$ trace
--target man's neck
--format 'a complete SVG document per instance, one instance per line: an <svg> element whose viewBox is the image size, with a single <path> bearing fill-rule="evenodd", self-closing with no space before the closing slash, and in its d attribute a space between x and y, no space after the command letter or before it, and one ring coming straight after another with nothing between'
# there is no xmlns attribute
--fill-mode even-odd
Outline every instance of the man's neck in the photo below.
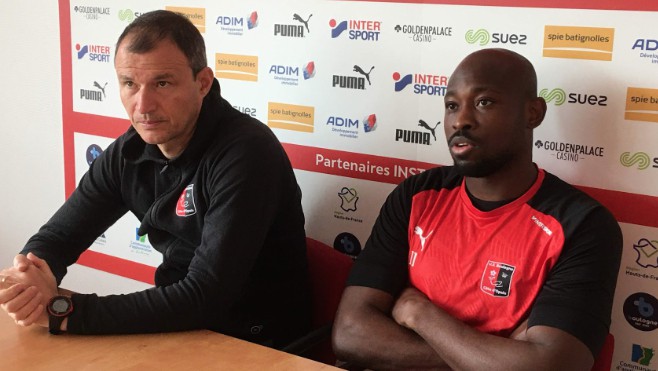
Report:
<svg viewBox="0 0 658 371"><path fill-rule="evenodd" d="M534 163L529 163L521 169L516 169L505 171L501 171L486 177L477 178L469 177L465 177L466 187L471 194L478 199L485 201L502 201L517 198L526 192L534 183L537 178L538 170Z"/></svg>

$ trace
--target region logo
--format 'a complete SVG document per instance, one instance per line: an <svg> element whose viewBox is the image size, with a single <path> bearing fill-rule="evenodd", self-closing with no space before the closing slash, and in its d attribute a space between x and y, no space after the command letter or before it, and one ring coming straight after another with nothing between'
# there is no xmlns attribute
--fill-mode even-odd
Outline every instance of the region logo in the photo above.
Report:
<svg viewBox="0 0 658 371"><path fill-rule="evenodd" d="M142 13L140 12L132 11L134 10L128 8L126 9L120 9L118 12L118 19L123 22L127 22L129 23L133 21L135 19L142 15Z"/></svg>
<svg viewBox="0 0 658 371"><path fill-rule="evenodd" d="M305 19L301 16L296 13L292 15L292 20L297 22L293 24L274 24L274 36L290 37L301 38L305 37L305 33L310 33L309 22L313 14L311 14Z"/></svg>
<svg viewBox="0 0 658 371"><path fill-rule="evenodd" d="M393 28L397 33L401 33L416 42L421 43L430 43L437 40L438 37L452 37L452 27L448 26L418 25L397 25Z"/></svg>
<svg viewBox="0 0 658 371"><path fill-rule="evenodd" d="M196 26L200 33L205 33L206 29L206 9L204 8L182 7L166 6L165 9L179 14L187 18Z"/></svg>
<svg viewBox="0 0 658 371"><path fill-rule="evenodd" d="M508 264L489 260L484 268L481 280L480 289L487 294L496 297L507 297L510 295L511 287L511 283L515 269L515 267Z"/></svg>
<svg viewBox="0 0 658 371"><path fill-rule="evenodd" d="M139 235L139 228L135 228L135 237L133 241L131 241L129 246L134 253L142 255L149 255L154 251L148 240L147 235Z"/></svg>
<svg viewBox="0 0 658 371"><path fill-rule="evenodd" d="M331 30L331 37L336 39L347 31L346 34L349 40L356 40L378 42L381 31L381 21L365 20L350 20L336 21L335 19L331 19L329 23Z"/></svg>
<svg viewBox="0 0 658 371"><path fill-rule="evenodd" d="M491 33L485 29L481 29L475 30L471 29L466 32L465 37L466 42L470 44L475 44L480 46L484 46L490 43L495 44L527 45L527 35L523 34L505 33L497 32Z"/></svg>
<svg viewBox="0 0 658 371"><path fill-rule="evenodd" d="M658 300L650 294L642 292L638 292L631 295L626 299L623 305L623 312L626 320L635 329L646 332L655 330L658 326Z"/></svg>
<svg viewBox="0 0 658 371"><path fill-rule="evenodd" d="M195 215L197 212L194 199L194 184L188 184L180 195L176 205L175 212L177 216L184 217Z"/></svg>
<svg viewBox="0 0 658 371"><path fill-rule="evenodd" d="M375 130L377 126L377 118L375 114L371 114L361 119L347 117L333 116L329 116L326 122L326 126L331 126L331 131L338 134L339 136L354 139L358 139L360 132L360 125L364 133L369 133Z"/></svg>
<svg viewBox="0 0 658 371"><path fill-rule="evenodd" d="M653 348L649 348L638 344L632 344L631 361L644 366L649 366L653 357L655 353Z"/></svg>
<svg viewBox="0 0 658 371"><path fill-rule="evenodd" d="M216 53L215 74L216 78L223 78L246 81L256 82L258 79L258 56L240 55L234 54Z"/></svg>
<svg viewBox="0 0 658 371"><path fill-rule="evenodd" d="M538 140L535 143L535 147L538 149L554 152L552 155L556 157L556 159L564 161L577 162L584 159L589 156L602 157L604 156L604 147L577 144L544 140L546 141Z"/></svg>
<svg viewBox="0 0 658 371"><path fill-rule="evenodd" d="M642 59L649 63L658 65L658 40L654 39L637 39L634 43L631 49L634 51L638 52L638 58Z"/></svg>
<svg viewBox="0 0 658 371"><path fill-rule="evenodd" d="M268 116L267 125L272 128L276 128L303 132L312 133L314 130L314 107L289 104L284 103L268 102Z"/></svg>
<svg viewBox="0 0 658 371"><path fill-rule="evenodd" d="M340 200L340 210L336 210L334 213L334 218L346 221L361 223L364 221L360 218L349 215L357 211L357 203L359 199L358 193L355 188L342 187L340 191L337 194Z"/></svg>
<svg viewBox="0 0 658 371"><path fill-rule="evenodd" d="M623 152L620 156L620 162L623 166L631 168L635 168L639 170L645 170L651 166L654 168L658 168L658 157L652 159L646 152L637 152L633 153L629 152Z"/></svg>
<svg viewBox="0 0 658 371"><path fill-rule="evenodd" d="M348 89L365 90L367 81L369 87L371 84L370 75L375 67L374 65L370 67L367 72L362 68L358 65L354 65L352 71L357 73L360 76L333 75L332 80L332 86L335 87Z"/></svg>
<svg viewBox="0 0 658 371"><path fill-rule="evenodd" d="M87 164L91 165L96 158L103 152L103 150L99 145L95 144L91 144L85 151Z"/></svg>
<svg viewBox="0 0 658 371"><path fill-rule="evenodd" d="M627 90L625 113L624 118L627 120L650 122L658 123L658 89L641 88L633 87L629 87Z"/></svg>
<svg viewBox="0 0 658 371"><path fill-rule="evenodd" d="M574 93L572 92L568 93L564 90L560 88L556 88L549 91L549 90L545 88L539 91L539 96L543 98L548 103L553 102L554 105L559 106L565 103L595 106L607 106L607 101L608 97L604 95L599 95L584 93Z"/></svg>
<svg viewBox="0 0 658 371"><path fill-rule="evenodd" d="M633 249L637 252L638 255L636 259L636 263L642 267L645 268L651 267L658 268L658 241L654 240L649 240L645 238L641 238L638 242L633 245Z"/></svg>
<svg viewBox="0 0 658 371"><path fill-rule="evenodd" d="M420 118L417 126L425 129L425 131L413 130L400 129L396 129L395 138L396 143L400 141L407 143L430 145L434 142L436 142L436 129L441 123L440 121L435 124L429 124Z"/></svg>
<svg viewBox="0 0 658 371"><path fill-rule="evenodd" d="M106 16L110 15L110 7L88 6L74 6L74 12L79 14L88 20L99 20L101 16Z"/></svg>
<svg viewBox="0 0 658 371"><path fill-rule="evenodd" d="M84 89L80 89L80 100L88 100L102 102L106 97L105 89L108 83L107 82L102 85L98 82L94 81L93 85L96 90Z"/></svg>
<svg viewBox="0 0 658 371"><path fill-rule="evenodd" d="M258 15L257 11L252 11L247 17L225 16L221 15L217 17L215 24L219 26L220 30L221 31L228 35L237 36L243 36L245 29L250 30L254 29L258 24Z"/></svg>
<svg viewBox="0 0 658 371"><path fill-rule="evenodd" d="M300 81L300 75L306 80L313 78L315 75L315 63L311 60L302 67L281 65L272 65L269 70L269 75L279 82L283 85L287 85L298 86Z"/></svg>
<svg viewBox="0 0 658 371"><path fill-rule="evenodd" d="M361 245L358 239L352 234L347 232L344 232L337 235L334 240L333 247L337 250L348 255L355 257L359 255L361 251Z"/></svg>
<svg viewBox="0 0 658 371"><path fill-rule="evenodd" d="M615 28L578 27L564 26L546 25L544 31L543 57L574 59L596 60L603 61L611 61L613 53L614 32Z"/></svg>
<svg viewBox="0 0 658 371"><path fill-rule="evenodd" d="M102 246L105 246L107 242L107 238L105 233L102 233L99 237L98 236L94 242L94 244Z"/></svg>
<svg viewBox="0 0 658 371"><path fill-rule="evenodd" d="M85 59L93 62L110 63L110 46L101 45L85 44L87 45L76 44L75 48L78 60L82 60Z"/></svg>

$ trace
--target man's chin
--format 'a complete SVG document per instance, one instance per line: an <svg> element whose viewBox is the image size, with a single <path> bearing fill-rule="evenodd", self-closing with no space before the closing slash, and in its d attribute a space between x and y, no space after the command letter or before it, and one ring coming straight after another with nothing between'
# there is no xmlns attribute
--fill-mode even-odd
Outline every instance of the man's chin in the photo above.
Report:
<svg viewBox="0 0 658 371"><path fill-rule="evenodd" d="M465 177L479 178L486 177L492 174L496 171L496 168L486 163L478 163L462 161L454 161L454 167L457 172L461 175Z"/></svg>

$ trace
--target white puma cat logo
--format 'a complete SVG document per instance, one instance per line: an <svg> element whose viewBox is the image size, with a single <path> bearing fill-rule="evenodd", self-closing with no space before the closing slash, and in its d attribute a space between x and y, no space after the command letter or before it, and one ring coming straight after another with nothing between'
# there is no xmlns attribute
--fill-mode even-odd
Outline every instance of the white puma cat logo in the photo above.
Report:
<svg viewBox="0 0 658 371"><path fill-rule="evenodd" d="M419 236L421 243L421 251L423 251L426 240L433 232L434 231L430 231L426 236L423 236L423 232L424 233L421 227L417 226L414 229L414 233Z"/></svg>

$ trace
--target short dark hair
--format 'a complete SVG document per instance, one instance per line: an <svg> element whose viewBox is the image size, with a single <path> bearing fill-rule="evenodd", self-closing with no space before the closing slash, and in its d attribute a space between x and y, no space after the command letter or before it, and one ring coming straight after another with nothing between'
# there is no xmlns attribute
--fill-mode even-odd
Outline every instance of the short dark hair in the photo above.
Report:
<svg viewBox="0 0 658 371"><path fill-rule="evenodd" d="M133 37L130 43L127 47L129 52L136 53L145 53L150 51L155 48L157 43L167 39L172 41L183 53L187 58L194 77L198 74L197 73L207 66L207 59L204 39L198 29L184 16L174 12L165 10L157 10L142 14L127 26L119 37L116 46L117 51L123 39L129 35Z"/></svg>

